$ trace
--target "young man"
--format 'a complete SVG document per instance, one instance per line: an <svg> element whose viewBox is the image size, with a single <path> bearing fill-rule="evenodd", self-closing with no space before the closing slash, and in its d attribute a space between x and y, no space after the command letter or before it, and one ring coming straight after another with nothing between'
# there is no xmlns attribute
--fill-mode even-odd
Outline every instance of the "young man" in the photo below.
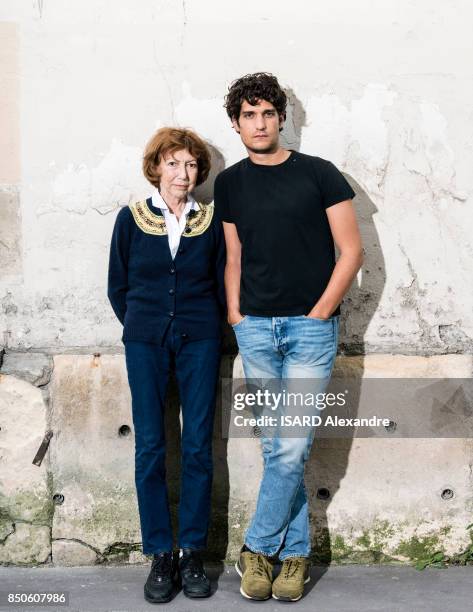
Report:
<svg viewBox="0 0 473 612"><path fill-rule="evenodd" d="M339 305L361 266L363 258L361 240L351 200L355 193L338 169L328 160L281 148L279 135L286 117L286 96L275 77L265 72L245 76L233 82L226 97L226 110L249 156L220 173L215 184L215 204L223 221L227 251L225 278L229 322L235 331L246 379L320 379L324 390L331 374L336 355L340 309ZM271 597L294 602L302 597L304 583L309 581L309 556L311 551L307 498L303 480L304 468L315 433L312 429L306 437L262 437L264 468L255 514L248 529L236 568L242 578L240 591L246 598L261 600ZM272 559L277 553L283 567L276 580L272 580ZM334 240L341 256L335 264Z"/></svg>

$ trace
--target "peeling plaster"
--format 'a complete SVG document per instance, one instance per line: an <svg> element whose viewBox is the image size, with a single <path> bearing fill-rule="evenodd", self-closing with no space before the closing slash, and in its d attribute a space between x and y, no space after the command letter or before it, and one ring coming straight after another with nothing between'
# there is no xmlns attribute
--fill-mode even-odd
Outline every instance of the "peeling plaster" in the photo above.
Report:
<svg viewBox="0 0 473 612"><path fill-rule="evenodd" d="M422 317L421 310L419 307L420 302L419 297L424 297L426 294L426 290L420 288L418 277L412 265L411 261L404 248L399 241L399 247L406 259L409 271L411 275L412 279L411 283L406 287L401 287L400 292L403 298L402 306L410 308L414 310L421 333L420 342L423 342L430 337L430 327L427 321Z"/></svg>
<svg viewBox="0 0 473 612"><path fill-rule="evenodd" d="M473 339L464 332L460 320L457 324L439 325L438 330L439 336L441 340L446 346L448 351L454 353L473 352Z"/></svg>
<svg viewBox="0 0 473 612"><path fill-rule="evenodd" d="M120 327L114 320L105 296L107 256L111 229L118 208L149 193L150 188L141 174L142 146L137 146L156 127L172 123L193 128L206 137L218 154L218 163L228 166L247 155L223 108L223 96L239 65L249 72L254 68L240 50L216 55L215 48L205 37L206 27L221 27L215 38L220 41L222 23L230 23L226 16L202 11L183 0L177 3L153 3L137 17L124 1L114 12L114 27L104 35L106 15L101 5L94 16L77 14L83 23L99 22L100 29L84 29L79 44L70 48L72 66L84 66L84 73L97 85L114 89L113 107L108 96L98 98L92 107L106 117L97 134L72 132L78 143L76 158L70 156L71 148L57 132L41 138L41 150L23 146L21 208L22 243L18 242L22 273L0 286L1 332L11 332L12 346L24 348L43 346L67 348L78 344L120 346ZM367 264L359 279L358 289L347 299L343 343L365 351L405 350L435 353L466 348L473 333L473 293L464 290L471 285L472 229L468 184L457 185L457 174L466 164L456 157L465 145L452 127L454 107L442 88L432 90L431 79L445 79L424 65L414 85L407 85L401 76L411 74L408 66L382 80L377 71L347 73L345 65L324 73L322 63L317 64L318 79L308 79L306 69L286 64L291 54L300 59L300 40L292 34L285 39L286 57L272 58L268 66L288 86L289 110L283 141L287 146L331 160L342 170L359 195L355 202L367 244ZM89 92L69 81L70 88L54 99L50 94L67 78L67 64L55 48L32 53L59 22L69 38L77 37L76 26L67 25L68 12L55 11L40 23L30 17L37 11L44 17L46 3L31 3L24 39L31 43L23 49L25 91L21 131L26 134L40 112L45 124L64 129L64 122L56 122L62 107L70 109L71 118ZM128 83L124 91L121 70L105 70L114 56L123 59L122 38L115 25L126 19L133 50L141 59L139 71L123 63ZM203 80L193 51L195 43L205 44L213 59L209 79ZM47 85L35 99L35 78L44 78ZM6 256L12 253L11 244L2 234L0 248ZM75 294L74 306L60 305L63 294ZM182 65L175 59L181 52L190 59ZM453 326L460 326L466 336L452 332ZM451 68L452 88L458 77ZM135 39L132 29L139 24L139 33ZM60 294L54 301L48 295L55 291ZM5 303L2 298L8 290L11 295ZM438 73L449 74L443 64ZM211 197L211 180L205 196ZM47 217L55 213L54 224ZM269 23L275 16L264 15Z"/></svg>
<svg viewBox="0 0 473 612"><path fill-rule="evenodd" d="M60 211L83 215L91 208L102 215L113 212L121 205L128 204L138 198L137 192L142 191L145 185L141 173L141 164L142 152L140 148L125 145L117 139L113 139L109 152L101 154L102 160L94 167L85 163L71 164L64 170L54 177L51 189L52 193L50 201L37 208L37 216ZM56 165L49 165L53 170Z"/></svg>
<svg viewBox="0 0 473 612"><path fill-rule="evenodd" d="M303 130L301 149L305 152L329 159L342 168L353 169L354 174L370 195L381 196L381 188L389 156L388 127L384 118L385 108L393 104L398 95L386 85L374 83L366 85L360 98L353 101L348 108L336 94L326 94L319 96L312 96L305 105L308 126Z"/></svg>
<svg viewBox="0 0 473 612"><path fill-rule="evenodd" d="M289 91L288 120L282 139L288 146L332 160L348 177L359 195L355 202L366 242L367 260L356 291L346 302L346 311L351 313L342 340L345 349L375 351L396 350L437 354L449 350L455 352L469 346L468 312L473 296L465 297L464 288L469 281L473 251L465 210L466 194L456 187L454 151L449 141L448 124L436 104L408 96L386 84L372 83L366 86L351 104L345 104L340 96L328 93L299 100L296 89ZM66 246L74 258L79 255L81 242L87 235L87 259L99 258L105 266L108 233L99 249L100 235L90 238L87 217L66 242L64 235L73 224L66 215L86 216L88 210L113 218L118 208L144 196L150 189L141 173L142 149L114 139L97 164L80 160L61 170L50 156L51 195L35 210L38 216L63 212L60 224L45 228L42 247L56 253ZM100 345L119 343L119 329L115 341L109 339L114 320L104 297L99 307L84 296L90 292L76 289L72 292L79 297L70 308L50 293L65 269L44 257L47 275L40 266L33 277L47 279L48 296L29 297L45 331L30 328L27 318L34 316L30 307L22 309L22 298L11 291L2 303L4 314L15 315L16 327L9 326L15 345L26 349L40 341L43 347L48 328L52 328L51 346L78 345L73 339L84 324L92 335L85 343L90 346L97 341L97 324L107 321L100 328ZM196 129L208 140L222 158L218 161L227 166L239 160L246 154L225 113L222 97L198 98L193 95L191 83L183 80L179 102L175 106L169 91L175 124ZM464 334L441 332L439 326L463 325ZM76 278L87 283L86 266L76 266ZM74 322L76 312L83 312L83 325ZM91 294L98 295L101 289L97 286ZM162 126L161 119L155 121L155 127Z"/></svg>
<svg viewBox="0 0 473 612"><path fill-rule="evenodd" d="M440 210L444 211L448 210L448 201L452 198L460 202L465 202L468 196L465 192L458 190L455 183L456 174L454 165L455 161L453 150L449 143L446 118L440 113L438 105L423 101L418 104L418 121L413 125L406 127L406 137L405 142L406 154L403 160L406 167L411 171L424 177L433 203L437 205Z"/></svg>

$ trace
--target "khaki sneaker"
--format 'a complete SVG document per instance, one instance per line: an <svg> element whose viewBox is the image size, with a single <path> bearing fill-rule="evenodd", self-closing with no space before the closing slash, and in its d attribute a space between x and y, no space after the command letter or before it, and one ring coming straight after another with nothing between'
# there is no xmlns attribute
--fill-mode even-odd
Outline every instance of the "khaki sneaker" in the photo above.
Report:
<svg viewBox="0 0 473 612"><path fill-rule="evenodd" d="M235 568L242 579L241 584L240 591L243 596L249 599L260 600L264 600L271 597L273 564L263 555L246 550L240 553L239 560L235 563Z"/></svg>
<svg viewBox="0 0 473 612"><path fill-rule="evenodd" d="M292 557L284 560L280 573L274 581L272 587L272 596L276 599L286 601L297 601L303 596L304 584L310 581L309 569L310 567L308 559L303 557Z"/></svg>

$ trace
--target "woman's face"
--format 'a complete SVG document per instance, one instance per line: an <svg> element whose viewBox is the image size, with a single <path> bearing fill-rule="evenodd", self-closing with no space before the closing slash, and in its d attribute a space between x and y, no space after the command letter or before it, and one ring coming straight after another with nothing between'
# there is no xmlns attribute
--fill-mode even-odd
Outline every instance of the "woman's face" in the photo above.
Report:
<svg viewBox="0 0 473 612"><path fill-rule="evenodd" d="M162 195L166 195L181 199L185 198L189 192L192 192L195 187L198 175L198 167L197 160L187 149L182 149L172 153L168 153L162 157L159 163L156 167L160 182L159 190Z"/></svg>

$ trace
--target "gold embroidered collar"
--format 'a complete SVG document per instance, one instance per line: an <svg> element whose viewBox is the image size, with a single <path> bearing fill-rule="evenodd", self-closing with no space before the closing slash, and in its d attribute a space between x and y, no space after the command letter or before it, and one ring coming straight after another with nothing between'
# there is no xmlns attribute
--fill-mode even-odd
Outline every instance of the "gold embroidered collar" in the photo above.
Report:
<svg viewBox="0 0 473 612"><path fill-rule="evenodd" d="M129 205L135 221L140 229L146 233L154 235L167 235L167 230L164 216L153 212L149 207L146 200ZM189 212L187 218L186 226L182 234L183 237L190 237L197 236L204 233L208 228L211 222L214 212L214 206L213 202L209 204L197 203L199 210Z"/></svg>

